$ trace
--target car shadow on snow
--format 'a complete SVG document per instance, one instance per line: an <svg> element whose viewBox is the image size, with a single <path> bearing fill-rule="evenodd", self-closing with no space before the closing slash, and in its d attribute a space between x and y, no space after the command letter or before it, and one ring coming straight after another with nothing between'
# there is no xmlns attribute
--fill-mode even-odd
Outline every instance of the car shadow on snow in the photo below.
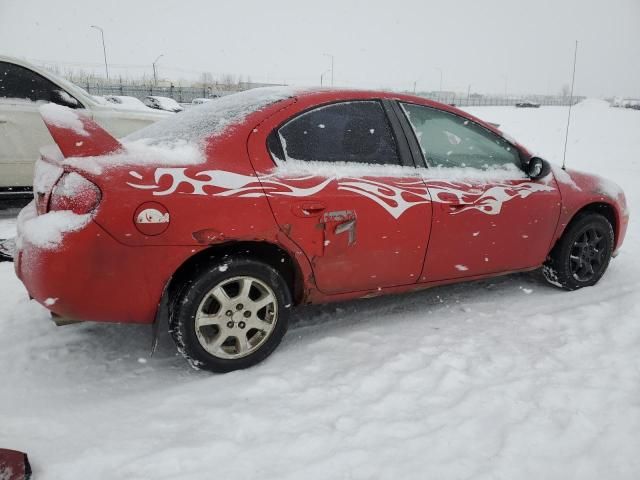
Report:
<svg viewBox="0 0 640 480"><path fill-rule="evenodd" d="M437 287L415 292L320 305L303 306L293 309L290 321L290 330L281 349L286 349L288 345L297 344L301 345L323 335L338 336L356 326L364 328L386 321L395 314L404 317L413 314L422 321L436 321L439 316L464 308L465 304L477 306L487 303L493 311L502 299L506 305L512 301L514 295L522 295L523 290L529 292L535 289L537 293L555 289L544 282L537 273L521 273L484 280ZM176 371L186 374L194 373L177 351L166 326L161 325L158 334L158 347L151 358L152 327L148 325L106 324L92 322L58 328L74 334L66 338L65 343L71 352L81 350L85 361L89 359L97 364L108 365L110 369L156 369L160 371ZM426 312L428 319L422 317Z"/></svg>
<svg viewBox="0 0 640 480"><path fill-rule="evenodd" d="M424 312L428 310L435 316L456 306L462 307L466 303L491 302L494 306L498 297L507 298L512 295L524 292L530 293L535 289L552 291L556 288L546 283L539 271L518 273L487 279L434 287L413 292L382 296L321 305L302 306L294 309L290 324L291 330L320 325L327 325L335 323L351 324L375 322L376 315L411 314Z"/></svg>

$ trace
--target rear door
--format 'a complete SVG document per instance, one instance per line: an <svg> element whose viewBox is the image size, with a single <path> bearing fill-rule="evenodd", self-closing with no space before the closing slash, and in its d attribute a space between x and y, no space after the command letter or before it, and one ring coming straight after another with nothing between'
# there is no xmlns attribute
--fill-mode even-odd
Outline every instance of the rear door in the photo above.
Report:
<svg viewBox="0 0 640 480"><path fill-rule="evenodd" d="M433 202L434 225L422 277L429 281L444 280L524 269L540 265L548 253L560 212L561 198L552 173L537 181L524 176L519 151L502 137L464 117L426 106L404 103L401 107L416 136L428 168L423 169L423 176Z"/></svg>
<svg viewBox="0 0 640 480"><path fill-rule="evenodd" d="M431 223L431 204L423 183L407 153L406 142L393 127L382 102L375 99L333 103L309 110L290 119L269 135L269 149L277 167L268 175L260 178L279 226L310 258L317 286L323 293L334 294L412 284L418 281L423 264Z"/></svg>

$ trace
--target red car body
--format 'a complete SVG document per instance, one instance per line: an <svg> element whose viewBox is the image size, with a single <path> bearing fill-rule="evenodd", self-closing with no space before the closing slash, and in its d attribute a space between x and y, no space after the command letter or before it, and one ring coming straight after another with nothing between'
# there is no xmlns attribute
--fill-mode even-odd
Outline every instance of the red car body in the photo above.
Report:
<svg viewBox="0 0 640 480"><path fill-rule="evenodd" d="M173 281L187 278L189 269L212 254L246 251L281 270L289 282L295 303L317 303L367 297L539 268L573 217L585 208L602 212L614 225L616 251L623 242L628 219L624 195L597 176L555 169L541 179L520 178L495 181L429 178L429 169L420 164L422 174L415 175L416 166L406 165L382 173L362 167L348 175L323 173L304 175L279 171L267 145L269 134L289 119L318 106L339 102L373 100L384 104L404 156L413 157L406 127L402 138L398 102L422 105L460 116L503 138L503 134L493 126L458 109L413 96L367 91L325 90L296 92L247 114L239 121L208 137L202 144L205 162L191 165L159 165L152 162L117 165L105 172L86 167L98 157L122 150L121 144L88 119L80 116L84 132L44 118L62 154L44 155L40 161L56 167L35 192L35 202L21 213L15 269L31 296L57 315L73 319L110 322L151 323L162 313L162 303ZM37 242L24 223L63 209L89 215L80 227L62 232L55 248ZM75 172L98 188L81 191L91 211L56 190L63 176ZM523 160L523 167L531 156L522 145L511 143ZM215 101L198 108L211 108Z"/></svg>

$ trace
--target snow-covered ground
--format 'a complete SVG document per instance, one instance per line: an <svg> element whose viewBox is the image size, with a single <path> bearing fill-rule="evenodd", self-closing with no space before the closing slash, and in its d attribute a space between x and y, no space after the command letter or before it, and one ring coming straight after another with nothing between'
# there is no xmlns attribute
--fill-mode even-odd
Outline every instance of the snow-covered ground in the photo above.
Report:
<svg viewBox="0 0 640 480"><path fill-rule="evenodd" d="M569 166L606 175L625 188L633 216L624 248L598 286L568 294L545 284L535 275L516 275L488 281L439 288L413 294L297 310L291 330L278 351L260 366L222 376L191 370L164 334L157 355L149 359L149 327L87 324L55 328L42 307L30 301L8 262L0 265L0 446L28 451L38 479L200 479L204 478L325 479L405 478L410 479L640 479L640 255L640 229L634 215L640 208L640 111L609 108L604 102L588 101L575 107L567 157ZM547 159L561 161L567 108L516 109L511 107L479 107L469 111L496 123ZM0 219L0 237L13 231L14 219Z"/></svg>

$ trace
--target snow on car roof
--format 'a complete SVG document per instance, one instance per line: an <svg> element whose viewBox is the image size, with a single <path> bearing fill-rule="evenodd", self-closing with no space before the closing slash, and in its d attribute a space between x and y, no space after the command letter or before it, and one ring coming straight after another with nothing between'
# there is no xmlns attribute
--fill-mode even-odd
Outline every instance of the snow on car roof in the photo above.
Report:
<svg viewBox="0 0 640 480"><path fill-rule="evenodd" d="M176 110L181 110L183 109L177 101L169 97L159 96L148 96L145 98L154 100L158 106L162 109L171 111Z"/></svg>
<svg viewBox="0 0 640 480"><path fill-rule="evenodd" d="M130 108L134 108L143 110L148 111L149 109L142 101L137 98L131 96L109 95L105 95L104 98L108 101L110 105L121 106L125 106Z"/></svg>
<svg viewBox="0 0 640 480"><path fill-rule="evenodd" d="M131 134L123 139L125 143L131 141L144 139L157 144L172 144L178 142L200 143L205 138L222 132L228 127L241 122L248 115L262 109L271 104L295 96L295 90L288 87L266 87L253 89L222 97L214 102L208 102L171 117L148 126Z"/></svg>

